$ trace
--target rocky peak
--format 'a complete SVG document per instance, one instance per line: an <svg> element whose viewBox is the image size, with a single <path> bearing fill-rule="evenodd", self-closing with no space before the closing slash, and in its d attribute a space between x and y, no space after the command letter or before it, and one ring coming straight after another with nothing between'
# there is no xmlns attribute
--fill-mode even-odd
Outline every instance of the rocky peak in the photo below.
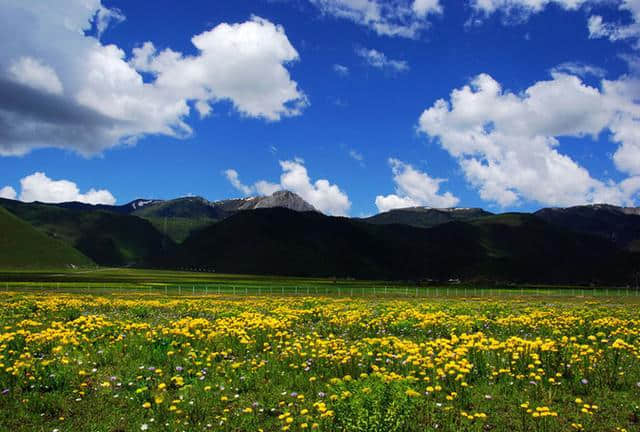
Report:
<svg viewBox="0 0 640 432"><path fill-rule="evenodd" d="M239 208L242 210L254 209L261 208L266 208L281 207L296 211L317 211L314 207L299 196L293 192L287 190L275 191L272 195L258 198L248 201Z"/></svg>

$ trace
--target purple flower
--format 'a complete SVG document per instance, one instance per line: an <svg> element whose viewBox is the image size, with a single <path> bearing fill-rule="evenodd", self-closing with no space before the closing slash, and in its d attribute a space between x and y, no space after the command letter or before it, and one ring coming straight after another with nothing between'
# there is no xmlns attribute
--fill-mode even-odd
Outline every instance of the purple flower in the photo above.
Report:
<svg viewBox="0 0 640 432"><path fill-rule="evenodd" d="M326 393L322 392L319 392L318 395L318 397L323 398L326 396Z"/></svg>
<svg viewBox="0 0 640 432"><path fill-rule="evenodd" d="M295 398L296 396L297 398L298 394L297 392L292 392L290 395L290 396Z"/></svg>
<svg viewBox="0 0 640 432"><path fill-rule="evenodd" d="M181 372L183 369L183 367L181 366L176 366L175 369L176 371Z"/></svg>
<svg viewBox="0 0 640 432"><path fill-rule="evenodd" d="M8 394L10 390L7 388L5 389L3 389L1 393L3 395L4 395Z"/></svg>
<svg viewBox="0 0 640 432"><path fill-rule="evenodd" d="M589 382L586 378L582 378L580 382L585 385L589 383Z"/></svg>

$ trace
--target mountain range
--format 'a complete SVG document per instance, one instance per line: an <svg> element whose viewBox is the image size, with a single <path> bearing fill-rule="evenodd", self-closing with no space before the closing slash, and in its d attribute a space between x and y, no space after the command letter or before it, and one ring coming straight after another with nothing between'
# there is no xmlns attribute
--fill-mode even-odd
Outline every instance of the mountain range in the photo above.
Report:
<svg viewBox="0 0 640 432"><path fill-rule="evenodd" d="M478 208L438 208L416 207L393 210L365 218L327 217L293 192L280 191L268 196L212 201L199 197L186 197L170 200L139 199L121 206L93 205L74 202L56 204L28 203L0 198L0 246L0 268L75 265L129 266L180 269L203 269L216 272L329 277L349 277L394 280L445 281L451 279L484 282L514 282L568 284L630 284L640 271L640 209L600 205L589 205L564 208L545 208L533 213L512 213L494 214ZM10 250L22 244L30 246L17 255Z"/></svg>

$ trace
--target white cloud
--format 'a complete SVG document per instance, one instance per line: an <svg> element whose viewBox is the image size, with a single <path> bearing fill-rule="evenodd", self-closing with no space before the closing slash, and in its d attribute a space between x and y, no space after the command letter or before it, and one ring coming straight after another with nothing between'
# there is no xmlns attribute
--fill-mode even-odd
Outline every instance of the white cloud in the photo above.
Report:
<svg viewBox="0 0 640 432"><path fill-rule="evenodd" d="M627 24L604 22L602 16L596 15L590 17L588 21L589 36L592 38L607 38L612 41L628 39L636 39L640 38L640 3L636 0L623 0L618 2L620 10L629 12L631 19L631 23ZM638 43L636 47L640 46Z"/></svg>
<svg viewBox="0 0 640 432"><path fill-rule="evenodd" d="M282 189L281 185L276 183L272 183L264 180L260 180L253 185L258 194L266 196L271 195L276 192Z"/></svg>
<svg viewBox="0 0 640 432"><path fill-rule="evenodd" d="M599 67L587 64L580 62L565 62L558 65L552 69L552 72L561 73L565 73L579 76L583 78L590 75L595 77L602 78L606 75L606 71Z"/></svg>
<svg viewBox="0 0 640 432"><path fill-rule="evenodd" d="M551 80L538 82L519 94L503 91L499 83L487 74L477 75L469 85L451 91L450 101L438 100L420 116L419 130L437 140L444 149L457 159L468 181L478 189L482 198L505 206L517 204L522 199L549 205L570 205L604 202L615 204L632 204L636 193L634 176L640 176L640 139L638 118L640 114L640 106L633 102L640 96L640 82L626 75L615 81L602 80L602 89L586 86L578 77L554 72ZM559 150L559 136L596 136L606 128L613 133L613 140L621 144L614 156L615 167L631 176L625 184L607 180L603 181L593 178L587 170Z"/></svg>
<svg viewBox="0 0 640 432"><path fill-rule="evenodd" d="M17 194L14 188L10 186L4 186L6 187L0 188L0 198L15 200L17 196Z"/></svg>
<svg viewBox="0 0 640 432"><path fill-rule="evenodd" d="M545 9L550 4L555 4L567 10L575 10L579 8L584 4L590 1L594 2L597 0L470 0L471 7L476 11L488 15L499 11L506 14L525 14L538 13Z"/></svg>
<svg viewBox="0 0 640 432"><path fill-rule="evenodd" d="M440 6L439 0L413 0L412 8L415 14L419 17L424 17L430 14L443 14L443 8L441 4Z"/></svg>
<svg viewBox="0 0 640 432"><path fill-rule="evenodd" d="M118 23L123 22L126 18L122 12L119 9L115 8L110 9L101 5L100 5L98 10L95 16L95 22L97 33L98 38L100 38L104 32L108 28L111 23Z"/></svg>
<svg viewBox="0 0 640 432"><path fill-rule="evenodd" d="M339 75L344 77L345 76L349 75L349 68L343 65L339 64L334 64L333 67L334 72Z"/></svg>
<svg viewBox="0 0 640 432"><path fill-rule="evenodd" d="M139 70L155 74L158 87L170 89L199 101L231 100L239 112L252 117L261 117L271 120L278 120L283 116L298 115L307 104L306 96L298 90L296 82L292 81L284 64L298 60L298 54L286 37L283 28L259 17L253 17L250 21L240 24L220 24L211 30L192 37L192 43L199 51L199 56L185 56L170 49L157 52L152 43L147 41L142 47L133 50L134 56L130 63Z"/></svg>
<svg viewBox="0 0 640 432"><path fill-rule="evenodd" d="M31 202L36 201L48 203L55 203L75 201L90 204L115 204L116 200L114 196L107 190L102 189L98 190L92 188L85 193L80 193L79 189L75 183L67 180L53 180L46 176L45 172L35 172L35 173L25 177L20 180L21 187L20 200L26 202Z"/></svg>
<svg viewBox="0 0 640 432"><path fill-rule="evenodd" d="M407 71L409 68L408 62L401 60L396 60L390 59L383 53L374 49L358 48L356 50L356 54L364 59L369 66L380 69L388 69L396 71Z"/></svg>
<svg viewBox="0 0 640 432"><path fill-rule="evenodd" d="M628 39L640 39L640 3L636 0L509 0L469 0L472 8L480 17L475 16L474 22L481 22L483 17L499 12L509 21L520 22L526 20L531 14L540 13L548 6L553 4L566 10L576 10L584 6L588 8L592 6L616 5L620 11L628 12L630 20L628 24L605 22L602 16L598 15L590 16L587 23L590 38L607 38L612 41ZM640 43L636 43L636 47L640 48Z"/></svg>
<svg viewBox="0 0 640 432"><path fill-rule="evenodd" d="M369 28L379 35L413 38L418 37L421 31L428 27L429 23L427 19L429 15L441 14L443 10L438 0L397 0L393 1L379 0L309 0L325 14L349 20L355 23Z"/></svg>
<svg viewBox="0 0 640 432"><path fill-rule="evenodd" d="M104 32L109 22L123 20L122 14L101 5L100 0L67 0L60 2L25 1L0 3L3 24L0 28L0 155L20 155L40 147L66 148L88 155L122 144L131 144L144 135L159 134L180 138L188 137L193 131L186 121L194 107L203 118L210 114L212 104L228 100L241 115L275 121L287 116L299 115L308 104L307 98L290 76L286 66L300 58L290 43L282 27L256 16L240 24L222 23L191 38L196 53L188 55L169 49L157 50L152 42L146 42L133 50L132 56L114 44L105 45L98 38L84 33L95 28L98 34Z"/></svg>
<svg viewBox="0 0 640 432"><path fill-rule="evenodd" d="M59 78L54 70L50 67L44 64L38 60L30 57L21 57L12 63L8 70L11 78L20 83L36 89L42 90L49 93L58 94L63 94L63 88Z"/></svg>
<svg viewBox="0 0 640 432"><path fill-rule="evenodd" d="M411 165L397 159L390 158L389 163L392 169L393 176L393 180L396 186L396 193L385 196L378 195L375 200L375 204L380 212L385 212L393 209L411 207L422 206L442 208L453 207L459 203L459 199L449 192L440 193L440 184L446 180L431 177L427 174L416 169Z"/></svg>
<svg viewBox="0 0 640 432"><path fill-rule="evenodd" d="M297 194L321 212L333 215L347 215L351 206L348 196L336 185L323 178L312 182L302 159L296 158L292 160L279 161L282 171L279 183L274 183L263 180L256 182L251 187L240 183L236 170L227 170L225 174L235 188L247 195L255 191L262 195L269 195L278 190L288 190ZM229 176L230 171L236 174Z"/></svg>
<svg viewBox="0 0 640 432"><path fill-rule="evenodd" d="M353 159L359 162L362 162L364 159L363 154L354 149L351 149L349 152L349 156Z"/></svg>
<svg viewBox="0 0 640 432"><path fill-rule="evenodd" d="M232 185L234 187L242 192L243 194L248 195L254 190L249 186L243 184L239 179L237 171L233 169L227 169L224 173L226 177Z"/></svg>

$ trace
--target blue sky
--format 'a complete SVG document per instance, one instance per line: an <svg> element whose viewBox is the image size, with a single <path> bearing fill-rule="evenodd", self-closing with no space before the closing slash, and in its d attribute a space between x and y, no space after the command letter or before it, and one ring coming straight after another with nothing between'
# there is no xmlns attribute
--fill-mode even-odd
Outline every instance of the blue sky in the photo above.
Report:
<svg viewBox="0 0 640 432"><path fill-rule="evenodd" d="M0 4L0 76L0 124L11 125L0 138L0 195L25 200L125 203L136 198L171 198L192 194L212 200L291 188L325 213L358 216L410 205L480 207L496 211L527 211L541 207L600 202L638 206L640 184L640 83L638 58L640 7L637 1L542 0L384 1L368 0L215 1L153 2L102 1L41 4L3 0ZM199 50L191 40L201 34Z"/></svg>

